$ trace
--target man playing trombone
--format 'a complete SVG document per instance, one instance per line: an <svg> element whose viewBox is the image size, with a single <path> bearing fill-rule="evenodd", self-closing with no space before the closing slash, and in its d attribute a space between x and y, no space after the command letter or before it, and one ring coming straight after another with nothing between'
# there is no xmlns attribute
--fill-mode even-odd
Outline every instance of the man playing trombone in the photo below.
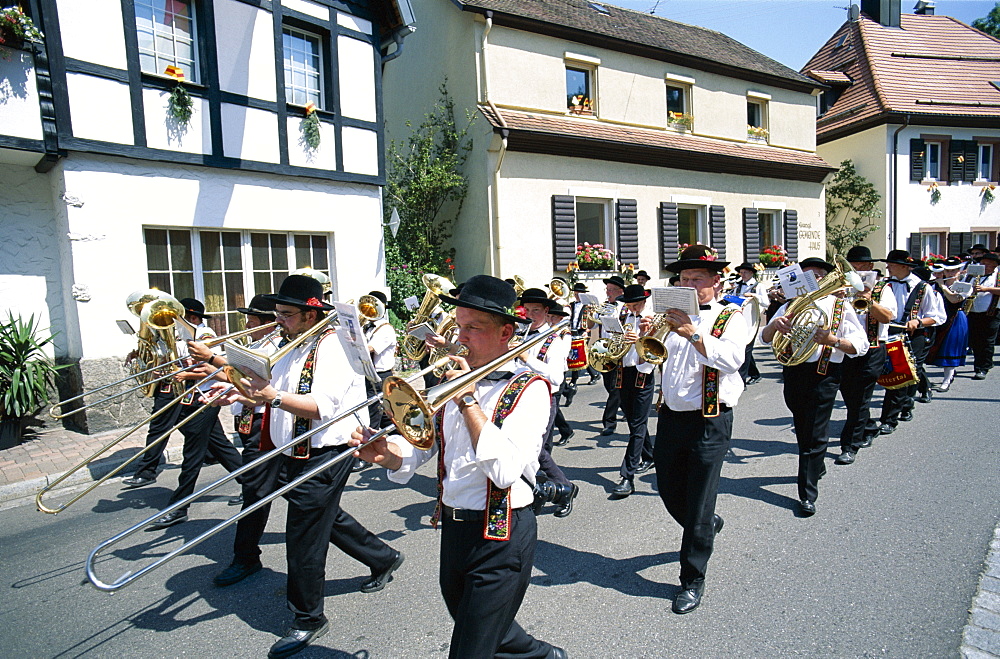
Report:
<svg viewBox="0 0 1000 659"><path fill-rule="evenodd" d="M389 480L406 484L419 466L439 452L439 504L433 522L443 521L439 580L446 605L455 622L448 655L453 659L480 657L565 657L565 651L529 636L514 619L530 581L537 534L533 504L533 482L550 410L549 383L526 367L509 362L508 371L493 371L453 396L436 417L436 442L429 450L419 450L396 435L367 444L356 453L365 460L389 469ZM469 350L467 357L452 357L458 370L449 372L452 377L490 363L506 354L517 323L528 322L512 314L517 297L512 287L500 279L482 275L469 278L457 299L442 295L441 300L457 306L458 342ZM372 435L369 429L357 429L351 441L355 447Z"/></svg>

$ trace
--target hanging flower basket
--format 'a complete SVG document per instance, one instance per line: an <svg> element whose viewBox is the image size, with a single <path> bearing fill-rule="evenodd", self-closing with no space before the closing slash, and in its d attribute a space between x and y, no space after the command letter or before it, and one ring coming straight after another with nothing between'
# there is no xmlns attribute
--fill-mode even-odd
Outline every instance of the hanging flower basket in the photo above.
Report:
<svg viewBox="0 0 1000 659"><path fill-rule="evenodd" d="M616 266L615 254L601 244L590 244L585 242L577 246L576 255L576 260L580 270L588 271L599 270L611 270Z"/></svg>
<svg viewBox="0 0 1000 659"><path fill-rule="evenodd" d="M0 45L16 49L24 49L26 42L42 42L43 34L35 26L32 20L17 7L0 8Z"/></svg>
<svg viewBox="0 0 1000 659"><path fill-rule="evenodd" d="M941 197L941 190L936 182L932 182L927 189L930 194L930 204L935 205L940 201Z"/></svg>
<svg viewBox="0 0 1000 659"><path fill-rule="evenodd" d="M983 187L980 193L983 199L984 204L988 205L994 201L995 197L994 192L996 188L996 185L991 183Z"/></svg>
<svg viewBox="0 0 1000 659"><path fill-rule="evenodd" d="M302 140L307 147L314 151L319 148L321 142L320 121L317 113L315 104L311 102L305 107L305 116L300 123L300 128Z"/></svg>
<svg viewBox="0 0 1000 659"><path fill-rule="evenodd" d="M767 268L781 268L787 260L788 255L786 250L780 245L772 245L762 250L759 256L759 261Z"/></svg>

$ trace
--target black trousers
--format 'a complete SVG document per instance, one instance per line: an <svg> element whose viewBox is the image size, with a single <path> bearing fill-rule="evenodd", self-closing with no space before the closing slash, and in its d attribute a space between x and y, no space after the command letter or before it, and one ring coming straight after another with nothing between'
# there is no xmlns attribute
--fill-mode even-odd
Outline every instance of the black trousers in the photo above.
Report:
<svg viewBox="0 0 1000 659"><path fill-rule="evenodd" d="M450 659L525 658L543 658L549 656L553 647L527 634L515 620L531 578L537 535L536 519L529 507L512 511L511 537L507 542L483 539L483 525L481 521L458 522L445 518L443 522L440 555L439 583L446 606L455 623L449 651Z"/></svg>
<svg viewBox="0 0 1000 659"><path fill-rule="evenodd" d="M784 399L787 407L792 412L799 455L798 482L798 499L815 502L818 496L818 482L826 472L824 461L828 439L828 427L841 378L842 365L830 362L825 376L816 372L816 362L809 362L796 366L784 367Z"/></svg>
<svg viewBox="0 0 1000 659"><path fill-rule="evenodd" d="M551 455L551 450L553 446L553 430L554 421L559 411L557 396L552 396L551 400L549 420L544 441L539 456L539 468L546 476L547 480L566 485L570 485L570 481L553 459Z"/></svg>
<svg viewBox="0 0 1000 659"><path fill-rule="evenodd" d="M968 313L969 336L968 340L974 356L974 371L988 373L993 366L994 352L994 346L1000 326L1000 314L989 316L985 313Z"/></svg>
<svg viewBox="0 0 1000 659"><path fill-rule="evenodd" d="M157 468L163 460L163 456L168 440L164 440L157 448L146 452L136 462L135 477L155 479L157 474ZM149 425L145 444L148 445L161 436L178 422L182 407L178 404L168 411L151 421ZM152 411L153 415L175 400L175 396L171 393L161 393L158 388L154 394Z"/></svg>
<svg viewBox="0 0 1000 659"><path fill-rule="evenodd" d="M605 373L601 373L605 390L609 393L602 417L602 425L605 430L609 429L613 430L617 428L617 414L620 407L620 390L615 387L618 371L617 367Z"/></svg>
<svg viewBox="0 0 1000 659"><path fill-rule="evenodd" d="M914 398L918 392L926 392L928 384L925 369L926 356L933 342L934 336L926 330L919 330L910 335L910 348L919 380L918 383L902 388L886 390L880 419L881 423L894 427L898 426L900 414L912 410L915 404Z"/></svg>
<svg viewBox="0 0 1000 659"><path fill-rule="evenodd" d="M372 403L368 406L369 420L369 427L377 430L386 427L392 423L384 411L380 400ZM367 378L365 379L366 397L371 398L377 391L381 392L381 386L385 379L393 374L391 370L377 372L380 380L377 386L372 384Z"/></svg>
<svg viewBox="0 0 1000 659"><path fill-rule="evenodd" d="M621 367L622 381L620 392L620 405L625 415L630 434L627 448L620 470L621 477L632 481L641 461L652 461L654 440L648 430L648 421L654 386L655 373L641 374L636 367Z"/></svg>
<svg viewBox="0 0 1000 659"><path fill-rule="evenodd" d="M733 409L723 405L718 417L705 418L700 411L676 412L661 404L658 418L657 435L653 454L658 492L669 514L683 529L679 559L681 588L685 589L697 586L704 582L708 563L713 550L715 533L714 516L722 464L729 448L732 431Z"/></svg>
<svg viewBox="0 0 1000 659"><path fill-rule="evenodd" d="M556 409L554 420L554 429L549 432L550 438L555 429L558 431L561 437L566 437L574 432L566 420L562 411L561 403L563 387L568 386L568 381L564 379L563 386L553 394L553 398Z"/></svg>
<svg viewBox="0 0 1000 659"><path fill-rule="evenodd" d="M753 349L755 341L751 341L746 347L745 352L745 359L739 370L740 374L745 384L750 379L756 378L760 377L760 372L756 364L753 353Z"/></svg>
<svg viewBox="0 0 1000 659"><path fill-rule="evenodd" d="M886 353L884 345L870 347L867 353L860 357L847 356L842 363L840 389L847 412L847 418L840 437L840 446L843 451L858 452L866 434L877 434L877 426L871 416L870 403L877 381L883 370Z"/></svg>
<svg viewBox="0 0 1000 659"><path fill-rule="evenodd" d="M168 503L173 504L193 494L206 455L212 455L230 473L242 465L242 458L237 450L225 434L218 419L220 408L212 407L199 412L203 405L196 401L190 405L181 405L181 409L179 421L198 412L196 416L179 428L184 437L181 471L178 480L178 485Z"/></svg>

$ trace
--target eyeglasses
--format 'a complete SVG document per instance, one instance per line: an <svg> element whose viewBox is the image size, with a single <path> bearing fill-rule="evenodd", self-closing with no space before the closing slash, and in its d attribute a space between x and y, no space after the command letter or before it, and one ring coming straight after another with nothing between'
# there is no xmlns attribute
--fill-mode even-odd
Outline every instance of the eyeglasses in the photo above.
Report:
<svg viewBox="0 0 1000 659"><path fill-rule="evenodd" d="M278 311L274 312L276 319L287 319L302 313L304 311L300 310L298 311L289 313L285 312L280 312Z"/></svg>

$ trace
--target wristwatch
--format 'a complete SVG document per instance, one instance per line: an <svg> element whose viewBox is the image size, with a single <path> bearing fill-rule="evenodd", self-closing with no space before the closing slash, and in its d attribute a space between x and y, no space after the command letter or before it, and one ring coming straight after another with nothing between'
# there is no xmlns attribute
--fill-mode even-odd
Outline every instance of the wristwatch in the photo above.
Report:
<svg viewBox="0 0 1000 659"><path fill-rule="evenodd" d="M689 342L694 343L695 343L701 340L701 335L697 333L694 334L688 338Z"/></svg>
<svg viewBox="0 0 1000 659"><path fill-rule="evenodd" d="M278 392L276 396L272 400L270 404L273 409L279 409L282 403L282 392Z"/></svg>
<svg viewBox="0 0 1000 659"><path fill-rule="evenodd" d="M470 394L466 394L460 399L459 406L460 411L463 411L469 407L473 405L478 405L478 401L474 396Z"/></svg>

